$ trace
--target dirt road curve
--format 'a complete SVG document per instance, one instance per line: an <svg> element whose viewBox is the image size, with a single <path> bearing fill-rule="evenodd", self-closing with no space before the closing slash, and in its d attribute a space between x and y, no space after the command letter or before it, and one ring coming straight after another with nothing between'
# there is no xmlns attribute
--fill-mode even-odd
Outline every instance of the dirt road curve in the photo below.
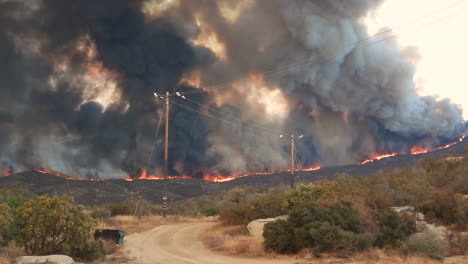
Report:
<svg viewBox="0 0 468 264"><path fill-rule="evenodd" d="M273 259L251 258L245 258L221 255L207 249L202 243L199 238L203 231L215 224L208 222L199 222L197 223L189 223L160 226L152 230L137 234L130 235L126 239L126 243L125 247L130 256L134 257L138 261L134 264L287 264L300 263L300 261L292 259Z"/></svg>
<svg viewBox="0 0 468 264"><path fill-rule="evenodd" d="M135 258L129 263L136 264L284 264L329 263L351 263L355 264L368 262L340 261L336 262L332 261L315 261L309 262L292 258L273 259L259 258L245 258L233 256L227 256L219 254L208 249L204 246L200 240L200 235L207 229L216 224L211 222L198 222L196 223L188 223L159 226L152 230L127 236L125 244L125 251L130 257ZM468 263L468 255L461 257L456 257L446 258L444 264L455 264ZM394 263L392 262L383 262L386 263Z"/></svg>

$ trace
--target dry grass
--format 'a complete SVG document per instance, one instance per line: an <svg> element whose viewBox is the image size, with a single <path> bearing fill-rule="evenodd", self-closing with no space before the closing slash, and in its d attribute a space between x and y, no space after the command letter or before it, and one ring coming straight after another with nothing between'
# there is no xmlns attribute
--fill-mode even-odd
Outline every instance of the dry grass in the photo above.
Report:
<svg viewBox="0 0 468 264"><path fill-rule="evenodd" d="M248 235L248 231L242 226L223 226L219 225L207 231L203 236L202 239L206 246L214 250L225 254L242 256L257 257L261 256L266 257L277 258L281 256L265 251L262 244L263 242L263 237L256 237ZM393 264L397 263L412 264L440 264L441 262L417 255L407 256L400 254L398 250L391 250L373 249L369 251L358 254L346 259L337 257L332 255L324 255L318 259L311 256L310 251L305 249L301 251L297 254L289 257L303 260L310 264L341 263L366 264ZM465 263L465 259L461 259L461 262L454 258L448 258L444 263L454 264Z"/></svg>
<svg viewBox="0 0 468 264"><path fill-rule="evenodd" d="M273 254L265 251L263 247L263 237L249 235L245 227L241 226L223 226L219 225L207 231L203 236L202 239L206 246L216 251L231 255L248 256L274 256Z"/></svg>
<svg viewBox="0 0 468 264"><path fill-rule="evenodd" d="M392 264L396 263L415 264L440 264L441 262L427 258L427 257L412 255L414 256L406 256L402 255L396 250L392 250L372 249L372 250L358 254L352 257L351 260L356 263L363 264L372 264L376 263L383 264Z"/></svg>
<svg viewBox="0 0 468 264"><path fill-rule="evenodd" d="M178 223L182 223L202 221L212 221L215 219L213 217L199 218L192 218L176 216L169 216L165 218L161 216L144 216L140 219L135 216L115 216L105 220L99 224L98 228L105 229L116 229L123 230L126 235L137 233L149 230L161 225Z"/></svg>
<svg viewBox="0 0 468 264"><path fill-rule="evenodd" d="M25 255L26 254L23 249L22 249L14 244L16 243L11 242L8 246L2 247L0 247L0 264L8 264L13 263L13 261L16 257Z"/></svg>

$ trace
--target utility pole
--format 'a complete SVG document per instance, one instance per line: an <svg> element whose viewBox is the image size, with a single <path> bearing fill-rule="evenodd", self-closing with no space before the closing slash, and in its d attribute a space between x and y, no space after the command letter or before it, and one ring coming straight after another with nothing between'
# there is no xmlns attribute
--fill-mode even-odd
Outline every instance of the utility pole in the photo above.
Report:
<svg viewBox="0 0 468 264"><path fill-rule="evenodd" d="M165 103L165 134L164 155L164 186L163 207L163 215L164 219L166 217L167 207L167 198L168 190L167 186L168 166L168 149L169 127L169 105L170 107L169 96L170 96L169 92L166 92Z"/></svg>
<svg viewBox="0 0 468 264"><path fill-rule="evenodd" d="M294 182L295 164L295 142L296 138L294 134L291 134L290 137L290 185L291 189L294 189ZM299 135L301 136L297 137L297 140L299 140L303 138L303 135ZM280 135L280 138L283 138L283 135Z"/></svg>
<svg viewBox="0 0 468 264"><path fill-rule="evenodd" d="M166 92L165 96L161 96L154 92L154 96L157 98L164 100L165 104L165 130L164 153L164 177L163 182L164 180L163 201L163 217L166 217L167 211L167 203L168 187L167 183L168 179L168 156L169 134L169 120L170 102L169 98L174 95L175 95L184 99L185 99L185 96L178 92L173 93L175 94L171 94L168 92Z"/></svg>
<svg viewBox="0 0 468 264"><path fill-rule="evenodd" d="M294 189L294 173L295 167L294 169L295 162L294 147L295 149L294 140L294 135L291 135L290 148L291 161L290 167L291 165L290 172L290 183L291 189Z"/></svg>

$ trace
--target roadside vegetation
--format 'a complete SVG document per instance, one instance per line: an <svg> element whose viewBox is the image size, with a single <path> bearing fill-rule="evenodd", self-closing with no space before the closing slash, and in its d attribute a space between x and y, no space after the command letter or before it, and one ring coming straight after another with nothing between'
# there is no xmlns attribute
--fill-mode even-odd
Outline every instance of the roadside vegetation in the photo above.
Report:
<svg viewBox="0 0 468 264"><path fill-rule="evenodd" d="M335 175L332 181L324 180L313 184L299 185L291 191L286 185L270 189L262 188L238 187L214 197L202 197L169 203L167 219L162 217L162 207L143 200L135 199L119 204L108 204L92 207L77 206L71 197L65 196L58 197L36 196L22 189L0 189L0 263L10 263L11 259L19 255L32 254L66 254L84 262L102 259L109 254L117 255L119 247L108 242L94 241L92 234L96 228L122 229L128 234L146 231L163 224L197 221L210 221L219 220L220 225L205 233L203 240L211 248L228 254L248 256L271 256L285 254L295 254L300 257L324 257L347 258L358 261L365 260L382 263L397 259L403 260L407 263L419 263L418 259L425 256L426 263L433 263L426 258L441 260L447 256L468 254L468 158L439 160L426 159L413 166L401 169L385 170L369 177L349 177L343 174ZM278 220L265 225L263 236L252 236L246 226L253 220L283 216ZM449 231L441 235L431 230L422 230L420 217L417 212L423 213L426 222L445 226ZM414 206L414 212L397 212L391 207Z"/></svg>
<svg viewBox="0 0 468 264"><path fill-rule="evenodd" d="M423 256L437 260L443 260L445 256L468 254L468 198L468 158L463 159L426 159L415 165L406 168L382 171L370 177L349 177L345 175L336 175L333 181L326 180L306 185L299 185L293 190L279 188L258 192L237 189L228 194L228 197L237 197L231 205L220 210L220 219L222 226L211 231L205 241L215 249L232 254L232 248L254 249L261 242L264 250L242 250L234 253L247 255L288 254L302 254L306 252L315 257L327 256L346 257L357 256L378 250L395 253L407 258L411 256ZM245 226L254 219L275 217L288 214L287 220L277 220L265 225L262 241L257 238L249 240ZM426 222L445 226L448 231L442 234L420 226L422 221L416 212L423 212ZM403 211L399 213L391 207L402 207L409 206L414 207L414 212ZM238 246L231 246L237 242Z"/></svg>

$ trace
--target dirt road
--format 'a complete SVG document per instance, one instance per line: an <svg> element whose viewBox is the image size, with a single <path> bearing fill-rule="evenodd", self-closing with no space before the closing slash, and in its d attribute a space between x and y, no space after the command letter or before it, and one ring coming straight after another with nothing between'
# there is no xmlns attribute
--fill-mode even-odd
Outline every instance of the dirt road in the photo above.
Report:
<svg viewBox="0 0 468 264"><path fill-rule="evenodd" d="M285 259L246 258L221 255L206 248L199 239L200 235L207 229L214 225L214 223L206 222L200 222L196 223L188 223L160 226L152 230L141 233L131 235L126 237L125 248L129 255L136 259L136 264L232 264L285 264L302 263L300 261L289 258Z"/></svg>
<svg viewBox="0 0 468 264"><path fill-rule="evenodd" d="M159 226L149 231L130 235L125 239L125 253L134 260L127 263L138 264L301 264L338 263L342 264L347 263L351 264L372 263L364 260L360 261L347 260L337 261L330 259L308 261L285 257L280 259L254 258L247 258L232 256L221 255L206 248L202 243L199 236L206 230L216 224L212 222L196 222L194 223L188 223L165 225ZM445 259L444 264L455 264L468 263L468 255L461 257L453 257ZM404 263L402 262L382 259L380 263ZM434 263L436 262L413 262L411 263Z"/></svg>

